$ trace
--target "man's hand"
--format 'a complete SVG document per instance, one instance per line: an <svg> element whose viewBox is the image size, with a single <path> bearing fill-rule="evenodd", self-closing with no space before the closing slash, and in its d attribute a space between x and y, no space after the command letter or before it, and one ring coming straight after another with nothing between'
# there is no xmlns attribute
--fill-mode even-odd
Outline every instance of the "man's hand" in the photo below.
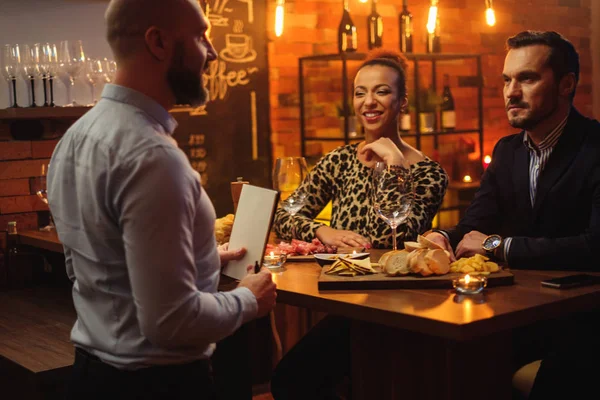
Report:
<svg viewBox="0 0 600 400"><path fill-rule="evenodd" d="M242 259L246 252L246 248L242 248L234 250L229 250L229 243L225 243L222 245L218 246L218 250L220 258L221 266L222 268L226 266L229 261Z"/></svg>
<svg viewBox="0 0 600 400"><path fill-rule="evenodd" d="M246 287L252 291L256 298L258 307L257 317L261 317L266 315L274 308L277 295L276 290L276 286L268 269L263 267L257 274L252 273L253 266L249 266L248 269L249 274L240 281L238 287Z"/></svg>
<svg viewBox="0 0 600 400"><path fill-rule="evenodd" d="M452 248L449 242L446 237L442 234L437 232L432 232L428 234L427 233L426 238L439 245L444 249L449 252L451 262L456 261L456 257Z"/></svg>
<svg viewBox="0 0 600 400"><path fill-rule="evenodd" d="M482 247L482 243L489 236L477 231L472 231L467 234L462 239L457 246L456 251L456 256L460 258L461 257L470 257L476 254L480 254L485 255L485 252Z"/></svg>
<svg viewBox="0 0 600 400"><path fill-rule="evenodd" d="M343 247L363 247L368 249L371 248L370 240L357 233L347 230L340 230L332 228L328 226L323 226L317 229L316 234L317 237L323 244L332 246Z"/></svg>

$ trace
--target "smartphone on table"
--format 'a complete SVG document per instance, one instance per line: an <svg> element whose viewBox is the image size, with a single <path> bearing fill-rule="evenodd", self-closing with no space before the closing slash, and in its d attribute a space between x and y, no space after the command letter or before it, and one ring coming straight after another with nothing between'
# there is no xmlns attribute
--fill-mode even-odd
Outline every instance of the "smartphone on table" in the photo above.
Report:
<svg viewBox="0 0 600 400"><path fill-rule="evenodd" d="M546 287L558 289L563 289L584 286L600 283L600 277L588 274L575 274L557 278L548 279L541 282L541 285Z"/></svg>

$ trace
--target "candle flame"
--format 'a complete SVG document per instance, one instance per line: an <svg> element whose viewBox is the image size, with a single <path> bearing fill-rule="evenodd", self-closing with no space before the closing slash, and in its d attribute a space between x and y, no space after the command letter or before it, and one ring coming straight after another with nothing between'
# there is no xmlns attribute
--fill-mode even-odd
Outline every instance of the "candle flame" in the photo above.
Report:
<svg viewBox="0 0 600 400"><path fill-rule="evenodd" d="M274 257L274 253L272 250L270 253L271 258L272 257Z"/></svg>
<svg viewBox="0 0 600 400"><path fill-rule="evenodd" d="M356 250L353 250L353 254L352 252L353 255L357 254Z"/></svg>
<svg viewBox="0 0 600 400"><path fill-rule="evenodd" d="M472 182L472 179L470 175L465 175L463 178L463 182L469 183Z"/></svg>
<svg viewBox="0 0 600 400"><path fill-rule="evenodd" d="M471 279L470 275L468 273L464 278L465 284L469 284L469 283Z"/></svg>
<svg viewBox="0 0 600 400"><path fill-rule="evenodd" d="M484 158L484 163L486 164L490 164L491 162L491 157L490 155L486 155Z"/></svg>

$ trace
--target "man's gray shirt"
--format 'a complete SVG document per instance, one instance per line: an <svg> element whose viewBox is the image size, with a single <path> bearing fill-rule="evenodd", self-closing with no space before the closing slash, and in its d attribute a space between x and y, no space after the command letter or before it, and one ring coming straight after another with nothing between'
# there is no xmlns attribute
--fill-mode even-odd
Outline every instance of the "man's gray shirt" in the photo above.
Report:
<svg viewBox="0 0 600 400"><path fill-rule="evenodd" d="M73 301L78 316L70 337L75 344L118 368L134 369L154 365L177 364L210 357L215 342L227 336L258 313L256 299L248 288L240 288L224 293L217 292L220 264L214 233L215 211L194 170L171 136L177 124L164 107L142 93L117 85L106 85L100 101L71 127L57 145L51 160L48 176L48 199L59 237L64 246L67 273L73 282Z"/></svg>

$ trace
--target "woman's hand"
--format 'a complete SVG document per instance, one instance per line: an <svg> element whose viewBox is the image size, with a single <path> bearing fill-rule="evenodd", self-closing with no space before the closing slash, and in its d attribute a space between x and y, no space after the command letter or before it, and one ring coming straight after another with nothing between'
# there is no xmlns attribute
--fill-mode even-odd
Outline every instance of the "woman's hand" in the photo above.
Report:
<svg viewBox="0 0 600 400"><path fill-rule="evenodd" d="M229 250L229 243L225 243L217 247L220 258L221 266L222 268L226 266L229 261L233 260L237 260L242 259L246 252L246 248L242 248L234 250Z"/></svg>
<svg viewBox="0 0 600 400"><path fill-rule="evenodd" d="M358 247L371 248L370 240L352 231L335 229L328 226L323 226L317 229L316 234L317 238L324 244L332 246L343 247Z"/></svg>
<svg viewBox="0 0 600 400"><path fill-rule="evenodd" d="M367 162L376 161L383 161L388 165L405 165L406 160L403 154L393 141L386 137L382 137L371 143L364 145L359 151L359 155L363 156Z"/></svg>

